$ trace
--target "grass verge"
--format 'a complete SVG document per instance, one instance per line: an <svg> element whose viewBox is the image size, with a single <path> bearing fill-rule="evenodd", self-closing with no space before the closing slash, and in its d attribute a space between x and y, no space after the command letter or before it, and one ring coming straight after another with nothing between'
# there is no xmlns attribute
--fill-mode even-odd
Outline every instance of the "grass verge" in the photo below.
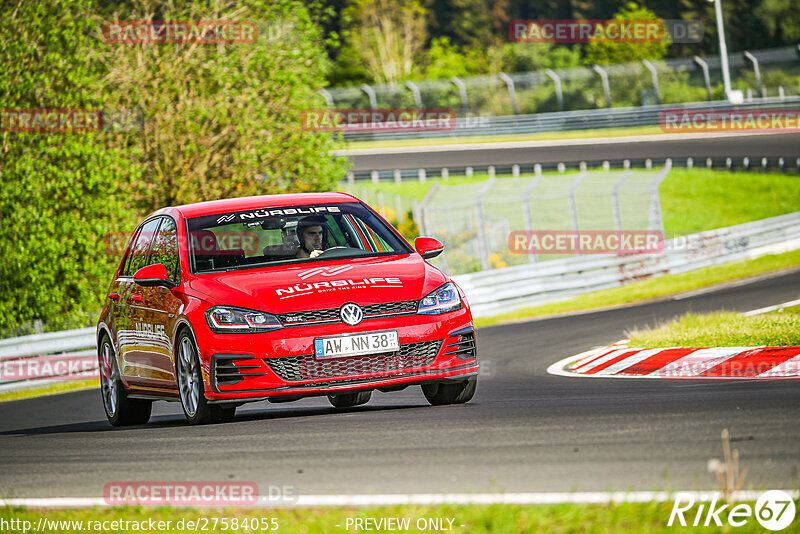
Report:
<svg viewBox="0 0 800 534"><path fill-rule="evenodd" d="M717 312L705 314L687 313L676 319L651 328L636 329L627 334L631 339L631 346L654 348L682 346L687 347L727 347L770 346L800 346L800 313L789 310L782 310L748 317L734 312Z"/></svg>
<svg viewBox="0 0 800 534"><path fill-rule="evenodd" d="M499 135L493 136L469 136L453 138L403 139L394 140L343 142L336 148L345 149L381 148L392 147L448 145L471 143L486 143L501 142L580 139L625 136L652 135L666 133L658 126L639 127L573 131L563 132L546 132L530 134Z"/></svg>
<svg viewBox="0 0 800 534"><path fill-rule="evenodd" d="M529 307L487 318L479 318L475 320L476 326L481 327L505 322L555 314L623 305L657 298L703 288L720 283L800 265L800 249L781 254L769 255L754 259L703 268L692 272L663 276L635 282L620 287L579 295L572 299Z"/></svg>
<svg viewBox="0 0 800 534"><path fill-rule="evenodd" d="M356 508L248 509L223 509L209 510L135 507L43 510L20 508L0 508L0 520L22 519L35 528L43 515L52 527L54 521L82 521L84 529L64 527L47 529L46 532L108 532L112 530L86 528L89 521L109 522L117 520L134 521L170 521L171 528L156 530L160 532L195 532L186 525L190 521L199 526L198 531L264 532L269 529L231 528L233 518L239 526L244 520L260 522L265 518L267 524L275 517L278 532L336 533L369 530L385 532L391 530L418 532L445 530L464 533L523 532L569 533L574 532L682 532L687 529L677 524L667 527L673 502L659 503L628 503L601 505L589 504L525 505L477 505L399 506ZM377 520L391 518L408 520L409 529L378 529L372 522L369 529L357 529L347 520L356 518ZM760 532L764 531L754 517L750 517L745 525L735 529L737 533ZM443 528L420 528L425 520L441 520ZM800 532L800 521L795 520L784 532ZM719 527L692 527L692 531L719 532ZM120 525L116 532L141 532L129 525ZM694 509L685 516L689 525L694 518ZM227 520L229 528L223 528L222 518ZM184 528L174 528L182 520ZM725 522L726 514L721 514L721 520Z"/></svg>
<svg viewBox="0 0 800 534"><path fill-rule="evenodd" d="M9 401L42 396L74 391L92 389L99 389L99 384L97 379L90 380L75 380L65 381L45 386L37 387L28 387L18 390L0 393L0 402Z"/></svg>

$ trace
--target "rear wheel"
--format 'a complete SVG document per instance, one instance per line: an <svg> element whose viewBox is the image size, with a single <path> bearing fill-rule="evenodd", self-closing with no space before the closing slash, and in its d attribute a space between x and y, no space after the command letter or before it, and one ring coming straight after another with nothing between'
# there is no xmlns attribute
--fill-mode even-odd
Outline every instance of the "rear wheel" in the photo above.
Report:
<svg viewBox="0 0 800 534"><path fill-rule="evenodd" d="M363 391L336 395L329 395L328 398L330 402L334 407L341 408L347 408L359 405L365 404L371 399L372 390Z"/></svg>
<svg viewBox="0 0 800 534"><path fill-rule="evenodd" d="M477 381L476 377L472 377L467 380L449 383L435 383L422 385L422 390L428 402L432 405L462 404L471 400L476 390Z"/></svg>
<svg viewBox="0 0 800 534"><path fill-rule="evenodd" d="M99 345L101 393L105 412L108 420L113 426L121 426L141 424L147 423L151 415L152 407L152 401L137 399L129 399L120 378L114 351L109 338L104 335Z"/></svg>
<svg viewBox="0 0 800 534"><path fill-rule="evenodd" d="M204 388L199 357L194 341L188 330L183 330L178 338L177 349L175 364L181 402L186 419L192 425L232 421L235 415L236 406L228 407L217 405L209 404L204 394Z"/></svg>

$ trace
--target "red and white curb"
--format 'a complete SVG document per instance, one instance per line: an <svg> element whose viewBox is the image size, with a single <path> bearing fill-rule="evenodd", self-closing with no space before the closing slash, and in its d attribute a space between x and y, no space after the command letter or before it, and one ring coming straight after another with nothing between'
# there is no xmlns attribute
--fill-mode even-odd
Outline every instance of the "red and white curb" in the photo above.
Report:
<svg viewBox="0 0 800 534"><path fill-rule="evenodd" d="M730 380L753 379L800 379L800 347L741 347L695 348L676 347L652 349L629 347L627 338L607 347L601 347L555 362L547 370L550 374L574 377L692 379L726 379Z"/></svg>

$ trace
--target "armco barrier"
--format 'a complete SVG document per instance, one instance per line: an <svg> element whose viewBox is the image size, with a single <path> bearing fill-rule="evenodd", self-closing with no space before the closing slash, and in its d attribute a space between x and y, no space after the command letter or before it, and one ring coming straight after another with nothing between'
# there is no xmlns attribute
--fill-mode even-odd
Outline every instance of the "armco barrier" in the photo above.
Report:
<svg viewBox="0 0 800 534"><path fill-rule="evenodd" d="M486 316L591 291L619 286L631 281L663 275L685 272L713 265L800 249L800 212L667 240L663 252L655 254L619 255L588 255L455 276L455 280L465 291L476 317ZM39 362L41 367L48 363L53 373L35 380L7 379L0 374L0 391L71 377L69 362L73 362L72 370L80 362L81 374L86 372L84 365L96 364L95 328L80 329L0 340L0 366L15 367L20 360Z"/></svg>
<svg viewBox="0 0 800 534"><path fill-rule="evenodd" d="M662 275L679 273L706 267L800 248L800 212L672 239L665 242L663 252L655 254L612 255L588 255L454 276L455 281L464 289L476 318L556 300L586 292L617 287L628 282Z"/></svg>

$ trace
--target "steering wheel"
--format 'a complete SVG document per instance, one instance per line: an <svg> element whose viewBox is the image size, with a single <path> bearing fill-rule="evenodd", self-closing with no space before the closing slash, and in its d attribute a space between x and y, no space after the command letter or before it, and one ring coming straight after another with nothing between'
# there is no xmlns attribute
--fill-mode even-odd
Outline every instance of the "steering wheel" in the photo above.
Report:
<svg viewBox="0 0 800 534"><path fill-rule="evenodd" d="M319 258L327 255L330 256L339 256L355 252L365 252L360 249L346 246L336 246L327 249L317 256L315 257Z"/></svg>

